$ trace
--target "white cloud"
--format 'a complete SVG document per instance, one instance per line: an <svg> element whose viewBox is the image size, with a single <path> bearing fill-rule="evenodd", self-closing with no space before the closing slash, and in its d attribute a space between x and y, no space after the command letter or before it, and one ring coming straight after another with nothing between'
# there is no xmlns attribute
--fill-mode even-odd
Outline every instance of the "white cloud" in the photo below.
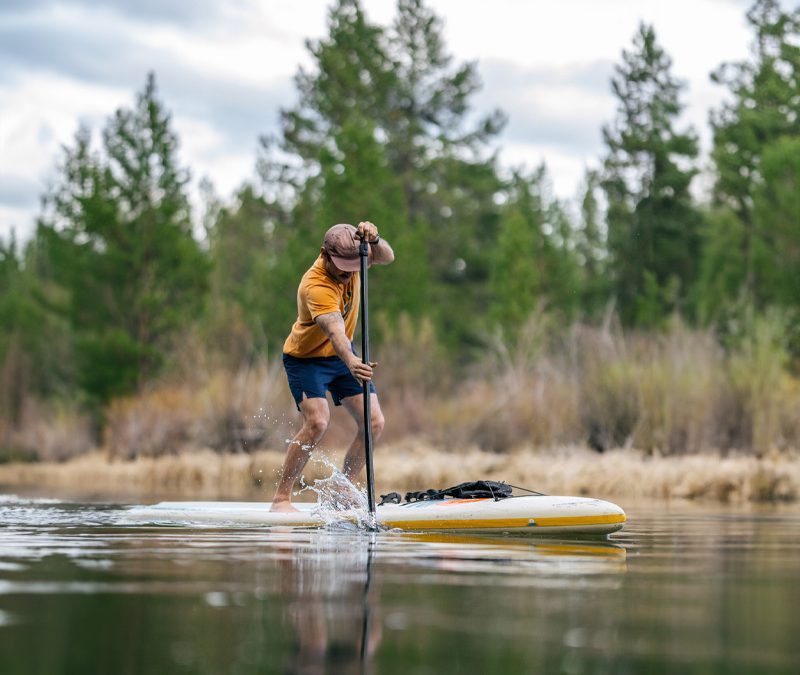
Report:
<svg viewBox="0 0 800 675"><path fill-rule="evenodd" d="M17 83L0 84L0 99L5 103L0 109L0 182L0 237L6 236L13 226L23 238L30 232L34 224L40 198L53 178L56 162L60 160L62 144L70 144L81 122L95 127L116 108L129 102L131 92L92 85L44 74L32 75ZM16 186L14 199L8 198L7 193L12 185Z"/></svg>
<svg viewBox="0 0 800 675"><path fill-rule="evenodd" d="M231 151L228 146L226 136L208 122L191 118L175 117L174 122L176 131L180 139L180 156L184 163L189 165L196 183L205 176L211 178L217 191L223 194L230 194L239 187L244 180L252 172L255 154L255 140L252 153L244 153ZM191 158L191 162L186 161Z"/></svg>
<svg viewBox="0 0 800 675"><path fill-rule="evenodd" d="M31 219L32 207L17 208L0 202L0 224L4 224L0 229L0 239L6 244L13 234L18 241L22 241L28 238L36 223ZM19 223L25 223L24 227Z"/></svg>
<svg viewBox="0 0 800 675"><path fill-rule="evenodd" d="M553 190L556 196L562 199L568 199L575 198L581 186L588 168L596 168L596 158L566 153L544 145L521 143L509 143L504 146L501 155L501 160L508 166L520 167L530 171L543 162L546 166Z"/></svg>
<svg viewBox="0 0 800 675"><path fill-rule="evenodd" d="M208 174L224 197L252 175L258 135L276 128L279 107L294 103L293 76L299 64L311 63L304 42L325 35L329 0L238 0L184 4L178 1L27 0L0 7L0 182L0 238L15 224L23 237L33 226L39 198L54 170L61 144L70 144L81 119L89 123L96 134L119 105L131 105L149 70L156 70L161 97L172 112L181 141L181 158L192 170L196 181ZM721 62L745 59L750 38L743 19L748 4L731 0L563 0L495 0L491 3L460 0L429 0L430 7L445 20L445 42L457 61L476 60L485 86L475 100L477 110L505 109L511 120L501 139L503 162L533 166L546 160L558 196L573 197L586 166L598 161L601 126L611 120L615 108L607 77L642 20L654 24L659 41L674 60L674 75L687 81L685 124L693 124L708 146L707 115L725 93L707 77ZM365 0L368 17L385 24L393 18L396 0Z"/></svg>

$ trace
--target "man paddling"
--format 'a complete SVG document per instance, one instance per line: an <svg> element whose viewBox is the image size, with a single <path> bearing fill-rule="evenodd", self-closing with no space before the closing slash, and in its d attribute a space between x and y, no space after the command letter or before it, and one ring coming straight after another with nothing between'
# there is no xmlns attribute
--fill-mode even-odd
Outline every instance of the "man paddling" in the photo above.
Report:
<svg viewBox="0 0 800 675"><path fill-rule="evenodd" d="M383 428L384 420L372 379L374 363L366 364L356 355L352 344L359 313L359 244L363 237L370 245L368 264L390 264L394 259L394 253L386 241L380 238L376 226L370 222L360 222L357 228L347 224L334 225L326 232L319 257L302 278L297 293L298 316L284 344L283 361L292 394L303 419L303 426L290 442L279 483L272 504L272 511L295 511L290 501L294 485L311 453L326 432L331 417L326 395L329 390L335 406L343 404L356 421L359 429L363 429L363 382L370 381L371 423L373 438L377 439ZM358 431L345 456L343 470L346 477L353 482L365 464L364 438Z"/></svg>

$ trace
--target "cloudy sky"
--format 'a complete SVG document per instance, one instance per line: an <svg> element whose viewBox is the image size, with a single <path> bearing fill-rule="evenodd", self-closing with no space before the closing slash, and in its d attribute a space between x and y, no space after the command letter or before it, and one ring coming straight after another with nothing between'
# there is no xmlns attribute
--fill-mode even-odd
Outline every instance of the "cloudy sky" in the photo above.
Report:
<svg viewBox="0 0 800 675"><path fill-rule="evenodd" d="M29 234L64 144L70 144L80 123L88 124L97 136L105 121L119 106L130 106L150 70L156 72L161 97L171 111L181 140L182 161L192 169L194 184L207 175L224 198L253 175L258 135L276 130L279 109L295 102L292 78L299 65L310 63L303 41L325 35L328 0L0 0L0 238L7 239L13 227L21 239ZM708 147L707 115L725 97L725 90L711 83L708 74L722 62L747 58L750 40L744 18L750 0L430 0L429 4L444 20L447 45L458 61L477 60L484 87L474 103L479 110L503 109L511 119L499 142L502 161L508 165L547 163L557 195L568 199L575 195L585 168L596 164L602 150L600 128L615 115L608 81L623 49L629 46L640 20L654 24L659 41L674 60L673 73L686 82L684 125L693 125ZM387 24L394 15L395 0L363 0L369 18Z"/></svg>

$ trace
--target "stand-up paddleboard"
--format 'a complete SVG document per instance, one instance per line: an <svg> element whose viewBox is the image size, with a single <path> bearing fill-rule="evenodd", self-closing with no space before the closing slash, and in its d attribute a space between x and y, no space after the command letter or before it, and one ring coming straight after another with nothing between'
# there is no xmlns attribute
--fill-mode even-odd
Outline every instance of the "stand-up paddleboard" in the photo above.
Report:
<svg viewBox="0 0 800 675"><path fill-rule="evenodd" d="M496 500L492 498L464 499L445 499L398 504L384 504L376 508L377 522L383 527L413 531L450 530L500 533L507 532L537 534L607 534L620 530L626 521L625 513L619 506L604 500L578 497L537 495L512 497ZM135 507L127 512L127 516L138 521L157 522L227 523L306 527L320 526L330 522L331 518L323 518L316 504L296 503L297 512L271 512L269 502L162 502L151 506ZM340 513L342 520L357 521L356 514L345 511Z"/></svg>

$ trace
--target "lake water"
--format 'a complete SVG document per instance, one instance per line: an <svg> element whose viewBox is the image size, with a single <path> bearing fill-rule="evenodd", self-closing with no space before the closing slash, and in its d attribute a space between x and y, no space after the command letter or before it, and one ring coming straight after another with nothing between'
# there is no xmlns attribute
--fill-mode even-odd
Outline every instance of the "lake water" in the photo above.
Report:
<svg viewBox="0 0 800 675"><path fill-rule="evenodd" d="M521 538L265 528L156 527L124 521L124 505L49 501L0 495L0 671L1 675L51 674L312 673L800 673L800 507L746 509L685 505L621 505L628 511L629 525L606 541Z"/></svg>

